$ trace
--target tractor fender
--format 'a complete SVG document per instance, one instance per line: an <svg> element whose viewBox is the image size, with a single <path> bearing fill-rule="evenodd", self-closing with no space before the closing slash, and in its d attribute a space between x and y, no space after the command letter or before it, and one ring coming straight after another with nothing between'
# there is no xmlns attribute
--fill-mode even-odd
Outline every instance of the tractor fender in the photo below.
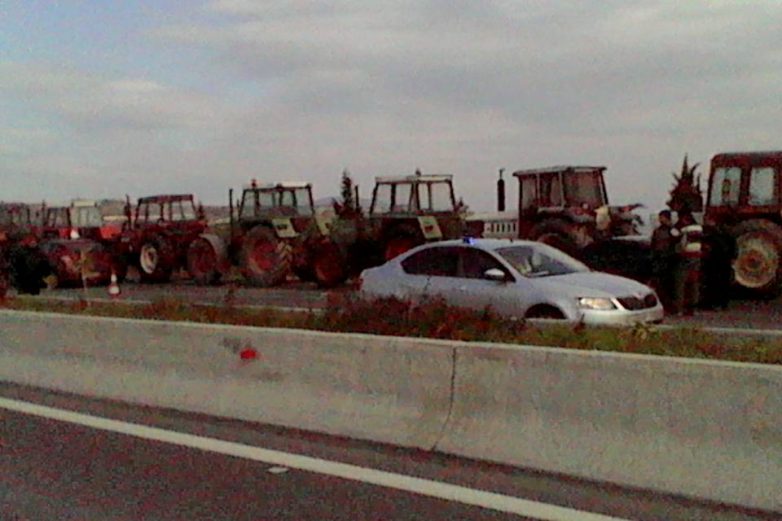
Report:
<svg viewBox="0 0 782 521"><path fill-rule="evenodd" d="M208 242L211 246L216 255L220 272L224 273L227 272L230 267L230 260L228 254L228 248L226 242L219 235L212 233L203 233L198 236L198 239L202 239Z"/></svg>

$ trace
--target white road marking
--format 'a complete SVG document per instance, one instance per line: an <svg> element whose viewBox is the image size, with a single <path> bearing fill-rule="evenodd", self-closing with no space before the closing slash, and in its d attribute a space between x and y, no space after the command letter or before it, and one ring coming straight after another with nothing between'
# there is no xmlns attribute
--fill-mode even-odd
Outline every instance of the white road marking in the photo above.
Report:
<svg viewBox="0 0 782 521"><path fill-rule="evenodd" d="M289 469L284 467L275 466L268 469L266 471L272 474L282 474L286 473L290 470Z"/></svg>
<svg viewBox="0 0 782 521"><path fill-rule="evenodd" d="M31 415L121 434L265 463L404 491L421 495L533 518L543 521L628 521L620 518L606 516L451 484L299 455L210 438L156 428L138 424L89 415L0 397L0 408Z"/></svg>

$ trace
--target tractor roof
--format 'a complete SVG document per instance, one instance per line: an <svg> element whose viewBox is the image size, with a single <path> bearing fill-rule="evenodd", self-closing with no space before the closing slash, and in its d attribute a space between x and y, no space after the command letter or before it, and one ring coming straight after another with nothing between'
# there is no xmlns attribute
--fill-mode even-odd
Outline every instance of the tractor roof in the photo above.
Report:
<svg viewBox="0 0 782 521"><path fill-rule="evenodd" d="M311 183L295 181L290 181L275 183L258 184L254 181L249 185L245 186L244 190L274 190L297 189L304 189L311 188Z"/></svg>
<svg viewBox="0 0 782 521"><path fill-rule="evenodd" d="M718 164L723 162L738 161L747 161L752 162L761 161L768 161L777 162L782 161L782 151L754 151L750 152L734 152L722 153L715 155L712 159L712 163Z"/></svg>
<svg viewBox="0 0 782 521"><path fill-rule="evenodd" d="M97 207L98 205L95 200L83 199L75 199L71 201L71 207Z"/></svg>
<svg viewBox="0 0 782 521"><path fill-rule="evenodd" d="M162 195L157 195L142 197L138 199L138 204L150 204L148 203L157 204L174 202L185 201L193 201L195 197L191 194L164 194Z"/></svg>
<svg viewBox="0 0 782 521"><path fill-rule="evenodd" d="M531 175L551 173L557 173L561 172L566 173L579 173L599 171L601 172L607 169L605 166L554 166L549 167L521 170L514 172L513 175L517 177Z"/></svg>
<svg viewBox="0 0 782 521"><path fill-rule="evenodd" d="M439 174L437 175L412 175L402 176L380 177L375 178L376 183L392 184L425 183L451 182L453 177L451 174Z"/></svg>

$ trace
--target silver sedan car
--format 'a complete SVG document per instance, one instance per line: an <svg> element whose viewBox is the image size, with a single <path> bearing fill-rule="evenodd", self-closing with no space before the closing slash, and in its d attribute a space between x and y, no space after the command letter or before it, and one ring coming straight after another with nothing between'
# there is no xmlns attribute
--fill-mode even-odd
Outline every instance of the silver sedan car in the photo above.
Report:
<svg viewBox="0 0 782 521"><path fill-rule="evenodd" d="M484 310L488 305L502 315L521 318L545 318L606 325L626 325L645 322L660 322L663 318L663 309L655 292L647 286L626 278L594 271L561 251L539 242L495 239L466 239L425 244L402 254L381 266L365 270L361 276L361 292L366 297L394 297L416 301L429 297L441 297L451 305Z"/></svg>

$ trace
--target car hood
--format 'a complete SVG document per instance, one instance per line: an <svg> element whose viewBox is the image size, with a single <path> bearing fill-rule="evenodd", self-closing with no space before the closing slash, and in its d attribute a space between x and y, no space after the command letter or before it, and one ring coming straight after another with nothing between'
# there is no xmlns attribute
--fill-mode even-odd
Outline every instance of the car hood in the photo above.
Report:
<svg viewBox="0 0 782 521"><path fill-rule="evenodd" d="M645 295L652 291L648 286L627 278L600 272L580 272L570 274L545 277L534 279L536 286L543 290L556 288L557 291L566 293L574 297L583 297L587 296L600 297L622 297L636 295Z"/></svg>

